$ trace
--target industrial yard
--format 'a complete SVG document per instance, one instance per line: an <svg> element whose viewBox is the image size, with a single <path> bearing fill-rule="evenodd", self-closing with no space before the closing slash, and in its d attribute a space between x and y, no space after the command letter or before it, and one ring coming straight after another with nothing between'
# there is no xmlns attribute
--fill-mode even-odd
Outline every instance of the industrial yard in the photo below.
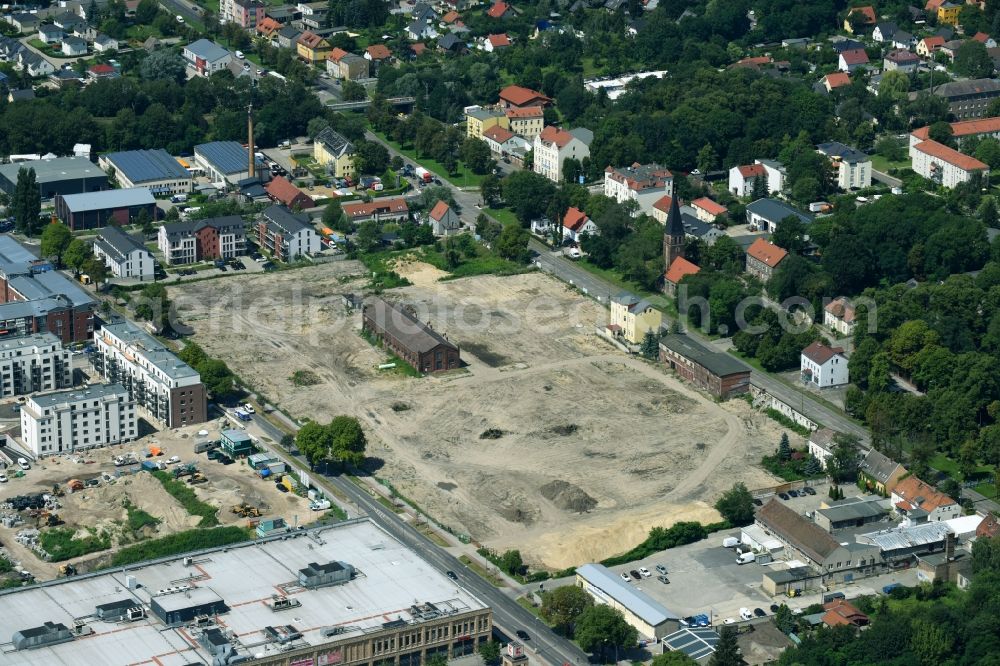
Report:
<svg viewBox="0 0 1000 666"><path fill-rule="evenodd" d="M70 563L80 572L106 566L114 552L125 546L198 527L203 517L190 513L152 474L141 470L141 462L158 463L163 471L194 491L197 499L219 509L215 516L219 525L248 525L248 515L237 515L231 508L245 503L255 508L262 518L283 518L289 526L312 519L307 500L292 493L279 493L273 481L259 479L243 460L226 465L195 453L195 441L218 441L221 427L232 427L228 422L210 422L187 428L159 432L131 443L75 455L41 459L18 479L8 469L9 482L0 485L0 514L5 520L0 526L0 543L11 561L41 580L58 577L62 564ZM106 539L108 548L58 562L42 560L37 529L71 531L74 540L91 538ZM45 496L18 512L10 500L20 497L20 505L40 494ZM131 457L135 463L115 466L114 458ZM151 449L158 449L161 455L145 457ZM180 463L167 464L175 455L180 458Z"/></svg>
<svg viewBox="0 0 1000 666"><path fill-rule="evenodd" d="M651 527L686 520L717 521L712 502L737 479L754 488L772 484L774 478L756 466L763 454L775 448L782 428L740 400L718 404L652 363L627 356L592 334L607 315L603 307L548 276L536 273L506 277L484 276L439 282L442 272L417 262L396 266L414 285L382 293L385 299L414 306L418 317L460 347L466 368L417 379L377 368L387 357L358 334L360 315L348 309L341 295L362 292L367 281L351 277L346 261L310 269L232 279L223 300L240 302L240 308L215 307L220 296L209 281L170 289L183 323L194 328L194 339L211 355L224 359L243 380L296 418L326 420L338 414L356 414L369 429L369 456L385 461L377 473L435 518L493 548L517 547L533 563L558 568L614 554L642 540Z"/></svg>

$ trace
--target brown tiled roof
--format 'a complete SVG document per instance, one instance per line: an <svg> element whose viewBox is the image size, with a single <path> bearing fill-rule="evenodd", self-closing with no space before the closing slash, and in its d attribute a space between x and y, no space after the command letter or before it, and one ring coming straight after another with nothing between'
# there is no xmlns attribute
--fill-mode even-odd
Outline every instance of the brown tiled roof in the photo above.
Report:
<svg viewBox="0 0 1000 666"><path fill-rule="evenodd" d="M851 323L855 320L856 312L854 307L845 297L839 297L832 301L825 307L825 311L840 319L847 323Z"/></svg>
<svg viewBox="0 0 1000 666"><path fill-rule="evenodd" d="M564 227L573 231L577 231L584 226L588 219L587 215L582 211L574 207L569 207L564 217L563 224Z"/></svg>
<svg viewBox="0 0 1000 666"><path fill-rule="evenodd" d="M838 541L817 525L801 516L778 500L773 498L756 513L756 520L782 540L790 544L816 562L822 562L840 547Z"/></svg>
<svg viewBox="0 0 1000 666"><path fill-rule="evenodd" d="M561 148L567 145L574 137L570 132L558 128L554 126L546 126L539 135L540 140L546 143L553 143Z"/></svg>
<svg viewBox="0 0 1000 666"><path fill-rule="evenodd" d="M655 202L652 207L666 214L668 214L670 210L672 199L670 196L664 195Z"/></svg>
<svg viewBox="0 0 1000 666"><path fill-rule="evenodd" d="M760 261L771 268L775 268L788 254L786 250L762 238L757 238L747 251L747 255L752 257Z"/></svg>
<svg viewBox="0 0 1000 666"><path fill-rule="evenodd" d="M265 17L256 25L256 31L262 35L269 36L276 31L281 29L282 25L271 17Z"/></svg>
<svg viewBox="0 0 1000 666"><path fill-rule="evenodd" d="M966 171L970 171L989 170L988 165L970 156L964 154L945 145L933 140L925 140L913 147L913 149L922 152Z"/></svg>
<svg viewBox="0 0 1000 666"><path fill-rule="evenodd" d="M324 38L310 31L305 31L298 37L298 42L304 46L313 49L318 48L322 45Z"/></svg>
<svg viewBox="0 0 1000 666"><path fill-rule="evenodd" d="M913 505L917 506L929 513L941 506L948 506L956 504L955 500L937 490L913 475L900 481L893 490L892 493Z"/></svg>
<svg viewBox="0 0 1000 666"><path fill-rule="evenodd" d="M527 106L529 107L513 108L506 109L506 115L509 119L532 118L539 118L544 116L544 109L540 106Z"/></svg>
<svg viewBox="0 0 1000 666"><path fill-rule="evenodd" d="M754 164L750 165L741 165L737 167L738 171L744 179L753 177L764 176L766 175L765 167L761 164Z"/></svg>
<svg viewBox="0 0 1000 666"><path fill-rule="evenodd" d="M700 271L699 267L683 257L677 257L671 264L665 276L666 281L673 284L678 284L685 276L696 274Z"/></svg>
<svg viewBox="0 0 1000 666"><path fill-rule="evenodd" d="M821 365L825 363L834 356L838 354L842 354L844 350L840 347L831 347L826 345L819 341L815 341L807 347L800 353L816 363Z"/></svg>
<svg viewBox="0 0 1000 666"><path fill-rule="evenodd" d="M925 37L922 41L924 42L926 48L930 50L935 50L940 47L944 45L946 40L942 36L936 35L934 36Z"/></svg>
<svg viewBox="0 0 1000 666"><path fill-rule="evenodd" d="M979 537L991 538L1000 533L1000 522L994 514L990 513L982 520L976 531L976 536Z"/></svg>
<svg viewBox="0 0 1000 666"><path fill-rule="evenodd" d="M483 132L483 136L492 140L499 144L503 144L516 135L514 133L498 125L494 125Z"/></svg>
<svg viewBox="0 0 1000 666"><path fill-rule="evenodd" d="M874 8L871 6L852 7L848 13L848 17L858 12L863 15L867 24L873 24L877 22L877 17Z"/></svg>
<svg viewBox="0 0 1000 666"><path fill-rule="evenodd" d="M511 6L501 0L493 4L487 12L487 15L493 18L502 18L510 8Z"/></svg>
<svg viewBox="0 0 1000 666"><path fill-rule="evenodd" d="M714 216L717 216L726 213L728 209L724 206L707 197L702 197L692 201L690 205L693 207L697 207L702 209Z"/></svg>
<svg viewBox="0 0 1000 666"><path fill-rule="evenodd" d="M301 208L312 208L314 204L313 200L301 190L282 176L277 176L270 181L265 188L268 194L273 198L291 208L297 201Z"/></svg>
<svg viewBox="0 0 1000 666"><path fill-rule="evenodd" d="M431 219L439 221L446 215L450 208L446 201L440 200L434 206L429 215Z"/></svg>
<svg viewBox="0 0 1000 666"><path fill-rule="evenodd" d="M345 56L348 55L348 51L338 47L336 47L328 54L327 59L337 63Z"/></svg>
<svg viewBox="0 0 1000 666"><path fill-rule="evenodd" d="M504 33L499 34L492 34L487 37L491 45L495 48L506 46L510 46L511 44L509 37Z"/></svg>
<svg viewBox="0 0 1000 666"><path fill-rule="evenodd" d="M391 50L385 45L383 44L369 45L366 50L372 60L384 60L391 57Z"/></svg>
<svg viewBox="0 0 1000 666"><path fill-rule="evenodd" d="M539 92L517 85L511 85L502 89L499 94L500 99L518 107L531 106L550 103L552 100L543 94Z"/></svg>
<svg viewBox="0 0 1000 666"><path fill-rule="evenodd" d="M376 212L380 211L385 212L399 213L408 211L408 207L405 199L400 197L380 201L348 203L343 204L342 209L345 214L349 217L362 217L371 215Z"/></svg>
<svg viewBox="0 0 1000 666"><path fill-rule="evenodd" d="M849 74L842 72L837 72L829 74L825 77L826 83L831 90L845 85L849 85L851 81Z"/></svg>
<svg viewBox="0 0 1000 666"><path fill-rule="evenodd" d="M825 612L822 618L823 623L831 627L843 625L846 626L866 626L869 622L869 618L845 599L836 599L823 605Z"/></svg>
<svg viewBox="0 0 1000 666"><path fill-rule="evenodd" d="M442 18L442 22L449 24L454 22L460 18L460 13L454 10L451 10L445 14Z"/></svg>
<svg viewBox="0 0 1000 666"><path fill-rule="evenodd" d="M845 51L840 54L841 57L847 65L855 65L868 63L869 61L866 51L863 49L854 49Z"/></svg>

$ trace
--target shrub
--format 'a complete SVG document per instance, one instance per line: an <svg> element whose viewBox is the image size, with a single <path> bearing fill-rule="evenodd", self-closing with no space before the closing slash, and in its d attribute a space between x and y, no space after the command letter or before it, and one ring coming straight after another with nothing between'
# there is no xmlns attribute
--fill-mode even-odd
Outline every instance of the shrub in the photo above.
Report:
<svg viewBox="0 0 1000 666"><path fill-rule="evenodd" d="M166 472L158 470L151 472L161 483L166 491L177 500L191 515L200 516L199 527L213 527L219 524L216 516L218 508L201 501L190 487L184 483L173 479Z"/></svg>
<svg viewBox="0 0 1000 666"><path fill-rule="evenodd" d="M57 528L43 531L39 535L39 542L43 549L49 554L51 561L62 561L94 552L111 548L111 540L109 535L103 531L98 534L92 534L81 539L74 538L74 530L67 528Z"/></svg>
<svg viewBox="0 0 1000 666"><path fill-rule="evenodd" d="M112 566L123 566L147 560L198 550L219 547L248 540L253 537L249 529L235 526L207 529L194 529L176 533L162 538L150 540L121 550L112 557Z"/></svg>

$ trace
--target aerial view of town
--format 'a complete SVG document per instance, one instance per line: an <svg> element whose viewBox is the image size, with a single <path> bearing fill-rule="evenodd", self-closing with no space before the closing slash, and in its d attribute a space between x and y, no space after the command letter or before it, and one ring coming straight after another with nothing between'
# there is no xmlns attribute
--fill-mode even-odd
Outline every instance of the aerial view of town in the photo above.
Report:
<svg viewBox="0 0 1000 666"><path fill-rule="evenodd" d="M216 0L14 0L0 6L0 666L600 666L1000 666L1000 0Z"/></svg>

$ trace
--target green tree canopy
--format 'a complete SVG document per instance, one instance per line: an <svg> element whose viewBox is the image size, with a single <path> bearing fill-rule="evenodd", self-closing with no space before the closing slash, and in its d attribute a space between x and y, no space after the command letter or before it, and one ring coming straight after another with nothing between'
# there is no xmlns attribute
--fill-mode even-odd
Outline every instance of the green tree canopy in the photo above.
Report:
<svg viewBox="0 0 1000 666"><path fill-rule="evenodd" d="M754 519L754 511L753 496L742 482L738 482L729 490L724 493L716 503L715 507L726 521L735 526L749 525Z"/></svg>
<svg viewBox="0 0 1000 666"><path fill-rule="evenodd" d="M554 589L545 593L540 611L541 617L560 631L571 635L575 624L585 610L593 605L593 598L585 590L575 585L566 585Z"/></svg>
<svg viewBox="0 0 1000 666"><path fill-rule="evenodd" d="M602 604L587 607L580 615L576 623L575 636L577 643L587 652L605 655L611 650L610 654L614 654L624 648L634 646L638 637L638 633L635 627L627 623L621 611Z"/></svg>
<svg viewBox="0 0 1000 666"><path fill-rule="evenodd" d="M73 239L72 233L66 225L58 222L46 225L42 232L40 240L40 250L43 257L55 258L57 267L61 268L63 265L63 256Z"/></svg>

